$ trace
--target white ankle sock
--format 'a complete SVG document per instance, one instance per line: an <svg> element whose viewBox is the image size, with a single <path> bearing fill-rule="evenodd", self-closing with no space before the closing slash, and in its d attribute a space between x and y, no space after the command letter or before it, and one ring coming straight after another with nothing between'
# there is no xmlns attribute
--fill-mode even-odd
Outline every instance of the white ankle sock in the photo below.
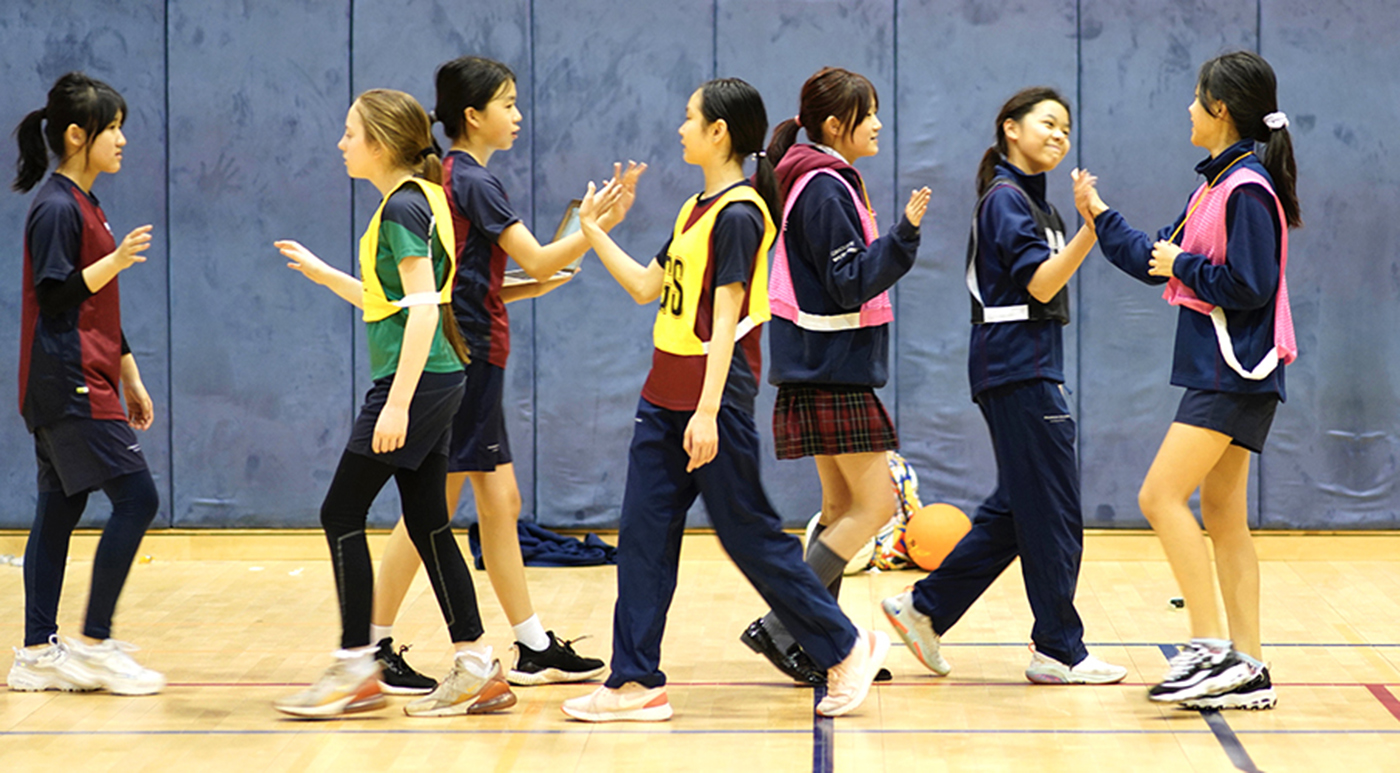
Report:
<svg viewBox="0 0 1400 773"><path fill-rule="evenodd" d="M517 641L534 651L541 651L549 648L549 640L545 630L537 615L532 616L518 625L513 626L513 631Z"/></svg>
<svg viewBox="0 0 1400 773"><path fill-rule="evenodd" d="M391 638L393 625L383 626L371 624L371 634L370 639L372 643L376 644L386 638Z"/></svg>
<svg viewBox="0 0 1400 773"><path fill-rule="evenodd" d="M1227 651L1232 649L1232 641L1227 639L1220 639L1201 637L1194 637L1191 642L1198 644L1203 645L1215 652Z"/></svg>

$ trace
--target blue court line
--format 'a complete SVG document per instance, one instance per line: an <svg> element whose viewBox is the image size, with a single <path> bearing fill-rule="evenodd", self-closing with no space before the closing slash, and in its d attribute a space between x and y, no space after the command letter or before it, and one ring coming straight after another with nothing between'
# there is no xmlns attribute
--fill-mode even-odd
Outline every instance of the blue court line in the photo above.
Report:
<svg viewBox="0 0 1400 773"><path fill-rule="evenodd" d="M813 773L834 773L834 719L827 717L823 717L815 712L815 706L826 696L826 689L824 685L818 685L813 690L814 696L813 700L814 718L812 731L813 739Z"/></svg>
<svg viewBox="0 0 1400 773"><path fill-rule="evenodd" d="M1300 647L1349 648L1400 648L1400 643L1368 643L1286 642L1263 642L1262 647ZM941 647L1028 647L1028 642L951 642L943 641ZM1135 642L1106 641L1102 642L1085 642L1086 647L1142 647L1161 648L1165 646L1157 642ZM900 647L907 646L901 641L894 641L891 646Z"/></svg>
<svg viewBox="0 0 1400 773"><path fill-rule="evenodd" d="M202 730L0 731L0 737L40 737L191 736L282 736L311 735L431 735L476 736L500 735L515 736L587 734L658 735L809 735L811 731L804 729L704 729L684 730L659 727L652 729L601 728L591 725L586 727L554 729L387 729ZM899 735L974 736L1007 735L1035 736L1042 735L1090 736L1215 735L1212 729L1020 729L861 729L835 730L836 735ZM1400 736L1400 729L1260 729L1238 731L1239 735L1283 736L1292 735L1367 735Z"/></svg>
<svg viewBox="0 0 1400 773"><path fill-rule="evenodd" d="M1262 773L1255 765L1236 734L1232 730L1227 722L1217 709L1200 709L1200 714L1211 730L1234 766L1245 773ZM1161 651L1168 660L1178 655L1178 649L1172 645L1160 645Z"/></svg>

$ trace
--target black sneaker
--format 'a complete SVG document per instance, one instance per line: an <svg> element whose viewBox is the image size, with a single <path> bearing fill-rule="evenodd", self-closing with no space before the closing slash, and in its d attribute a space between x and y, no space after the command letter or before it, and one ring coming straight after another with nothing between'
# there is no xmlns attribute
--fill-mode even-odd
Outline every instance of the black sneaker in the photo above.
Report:
<svg viewBox="0 0 1400 773"><path fill-rule="evenodd" d="M515 642L516 662L505 678L511 685L524 686L585 681L601 675L606 668L603 660L579 656L571 646L574 640L559 641L551 630L547 634L550 643L549 647L541 651L534 650L519 642Z"/></svg>
<svg viewBox="0 0 1400 773"><path fill-rule="evenodd" d="M413 695L430 693L437 685L436 681L418 672L406 663L402 654L410 649L410 645L402 645L395 653L391 636L378 641L378 650L376 658L381 668L380 683L381 691L390 694Z"/></svg>
<svg viewBox="0 0 1400 773"><path fill-rule="evenodd" d="M1170 671L1164 681L1149 689L1149 698L1154 701L1180 703L1206 697L1225 694L1254 679L1257 675L1254 668L1233 650L1214 650L1199 644L1187 644L1182 647L1177 656L1172 658Z"/></svg>
<svg viewBox="0 0 1400 773"><path fill-rule="evenodd" d="M1236 709L1253 710L1273 709L1277 703L1277 697L1272 685L1268 669L1264 666L1253 679L1225 693L1184 701L1180 705L1183 709L1202 710Z"/></svg>

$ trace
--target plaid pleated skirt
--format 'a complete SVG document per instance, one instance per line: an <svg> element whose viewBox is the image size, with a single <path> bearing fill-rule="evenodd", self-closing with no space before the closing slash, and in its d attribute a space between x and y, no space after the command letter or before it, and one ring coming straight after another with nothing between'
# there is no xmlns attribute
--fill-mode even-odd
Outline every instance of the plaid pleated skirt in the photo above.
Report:
<svg viewBox="0 0 1400 773"><path fill-rule="evenodd" d="M826 388L807 385L781 385L778 390L773 418L776 453L778 459L794 459L806 456L877 452L899 449L899 443L896 431L888 414L873 389L868 387Z"/></svg>

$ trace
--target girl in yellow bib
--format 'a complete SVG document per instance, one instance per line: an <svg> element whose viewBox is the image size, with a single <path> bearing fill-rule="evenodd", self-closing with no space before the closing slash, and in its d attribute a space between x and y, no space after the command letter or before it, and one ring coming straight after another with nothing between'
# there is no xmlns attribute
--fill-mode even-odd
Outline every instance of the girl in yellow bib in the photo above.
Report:
<svg viewBox="0 0 1400 773"><path fill-rule="evenodd" d="M816 708L825 717L848 713L863 701L890 645L887 635L859 630L849 621L803 561L800 541L782 531L781 521L764 494L758 475L759 441L752 412L760 368L758 325L769 318L766 255L777 233L770 215L777 194L773 171L762 150L768 119L760 96L752 86L735 78L707 82L690 97L680 132L685 161L702 169L706 187L682 206L668 244L644 267L619 248L598 224L598 214L627 192L617 179L595 193L591 185L581 210L582 231L609 271L637 303L658 302L652 367L639 401L622 508L618 550L618 596L614 614L611 674L602 688L564 703L563 712L580 721L663 721L672 716L660 662L660 645L677 577L678 559L686 513L697 496L703 496L714 527L726 551L811 657L829 671L828 694ZM744 177L744 161L757 157L757 189Z"/></svg>
<svg viewBox="0 0 1400 773"><path fill-rule="evenodd" d="M458 654L451 672L434 692L405 706L405 712L415 717L478 713L508 708L516 701L486 645L471 577L450 528L444 492L451 421L464 392L463 364L468 354L449 308L455 267L452 224L426 112L411 96L398 91L374 90L362 94L349 109L340 148L350 177L370 180L384 197L359 245L362 281L331 267L294 240L275 242L293 269L364 310L374 386L368 393L321 509L321 520L330 547L342 619L341 649L334 653L334 664L308 689L275 702L276 709L295 716L323 717L381 708L386 702L380 691L376 649L370 639L373 575L365 534L367 510L390 477L398 486L407 530L425 565Z"/></svg>

